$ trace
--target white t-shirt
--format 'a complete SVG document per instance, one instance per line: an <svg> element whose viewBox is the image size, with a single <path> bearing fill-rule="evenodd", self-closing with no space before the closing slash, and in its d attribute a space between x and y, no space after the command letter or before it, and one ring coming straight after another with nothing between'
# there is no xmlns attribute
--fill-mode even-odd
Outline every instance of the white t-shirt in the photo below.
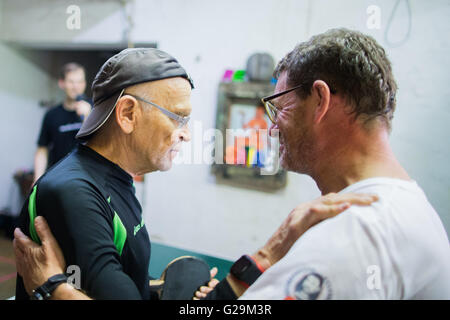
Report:
<svg viewBox="0 0 450 320"><path fill-rule="evenodd" d="M285 257L265 272L243 295L241 299L450 299L450 247L446 232L437 214L416 182L389 178L370 178L356 183L344 189L340 193L368 193L377 194L381 199L370 206L353 206L336 217L325 220L308 230L292 247Z"/></svg>

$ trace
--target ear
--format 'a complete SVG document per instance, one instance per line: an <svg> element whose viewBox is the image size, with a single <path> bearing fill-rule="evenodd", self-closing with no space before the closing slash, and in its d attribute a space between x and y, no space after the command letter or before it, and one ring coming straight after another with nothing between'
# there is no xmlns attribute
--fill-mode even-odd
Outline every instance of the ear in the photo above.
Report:
<svg viewBox="0 0 450 320"><path fill-rule="evenodd" d="M139 110L137 101L132 97L128 96L124 96L119 99L116 105L115 111L116 121L121 129L125 134L129 134L133 132L135 128L138 110Z"/></svg>
<svg viewBox="0 0 450 320"><path fill-rule="evenodd" d="M324 81L320 80L316 80L313 84L312 89L312 93L315 98L314 100L316 103L314 114L314 124L320 123L325 115L329 111L330 99L331 95L329 87Z"/></svg>

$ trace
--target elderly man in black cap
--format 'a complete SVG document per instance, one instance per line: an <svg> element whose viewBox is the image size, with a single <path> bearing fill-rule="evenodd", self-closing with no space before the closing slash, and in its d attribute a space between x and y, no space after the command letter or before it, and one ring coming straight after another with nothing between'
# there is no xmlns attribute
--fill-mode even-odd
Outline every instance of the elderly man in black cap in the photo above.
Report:
<svg viewBox="0 0 450 320"><path fill-rule="evenodd" d="M35 184L21 214L21 229L29 231L31 237L36 243L40 240L34 228L34 218L38 215L44 215L61 247L68 264L78 265L82 273L81 283L84 290L95 298L113 298L149 299L148 264L150 256L150 243L141 212L141 207L135 196L132 176L158 170L168 170L182 142L191 139L186 125L191 111L190 96L193 85L186 72L173 57L164 52L154 49L127 49L108 60L98 73L92 85L94 108L77 134L77 138L85 141L68 157L53 168ZM29 297L19 276L16 295L17 299Z"/></svg>
<svg viewBox="0 0 450 320"><path fill-rule="evenodd" d="M16 229L17 272L25 278L17 277L16 299L40 298L75 299L91 298L100 299L151 299L148 269L150 260L150 241L141 212L141 207L135 196L132 176L159 170L164 171L170 169L181 143L191 138L187 125L191 111L190 95L193 84L186 72L173 57L159 50L138 48L125 50L111 58L102 66L93 83L94 107L76 137L85 141L66 158L46 173L35 185L22 211L20 227L27 235ZM297 207L263 247L252 256L245 255L235 263L229 276L218 285L210 297L219 298L236 298L264 271L284 256L296 239L310 227L321 220L344 211L351 203L368 204L375 199L361 195L345 195L323 198ZM65 264L79 266L81 273L81 292L66 284ZM54 239L43 219L37 215L44 216L54 234ZM33 249L44 254L45 258L40 257L38 252L33 258ZM59 252L55 238L61 247ZM26 244L31 250L24 249Z"/></svg>

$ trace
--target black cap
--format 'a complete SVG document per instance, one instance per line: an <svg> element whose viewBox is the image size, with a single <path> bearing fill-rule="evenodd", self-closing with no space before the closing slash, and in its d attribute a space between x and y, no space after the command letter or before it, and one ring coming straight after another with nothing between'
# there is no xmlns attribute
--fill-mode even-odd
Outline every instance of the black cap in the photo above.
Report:
<svg viewBox="0 0 450 320"><path fill-rule="evenodd" d="M116 104L124 89L130 86L141 83L175 77L182 77L186 79L190 82L192 88L194 88L193 82L184 69L175 58L163 51L152 48L133 48L123 50L106 61L100 69L95 78L92 85L93 99L93 108L91 112L84 122L76 136L76 138L84 140L100 128L106 121L114 109Z"/></svg>

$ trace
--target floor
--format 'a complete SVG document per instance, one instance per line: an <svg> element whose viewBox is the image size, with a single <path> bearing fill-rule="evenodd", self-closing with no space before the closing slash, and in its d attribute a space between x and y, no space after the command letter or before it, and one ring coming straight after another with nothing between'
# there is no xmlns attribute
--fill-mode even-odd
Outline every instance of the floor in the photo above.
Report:
<svg viewBox="0 0 450 320"><path fill-rule="evenodd" d="M13 250L12 241L6 238L2 235L0 235L0 301L11 297L15 295L16 277L15 259Z"/></svg>

